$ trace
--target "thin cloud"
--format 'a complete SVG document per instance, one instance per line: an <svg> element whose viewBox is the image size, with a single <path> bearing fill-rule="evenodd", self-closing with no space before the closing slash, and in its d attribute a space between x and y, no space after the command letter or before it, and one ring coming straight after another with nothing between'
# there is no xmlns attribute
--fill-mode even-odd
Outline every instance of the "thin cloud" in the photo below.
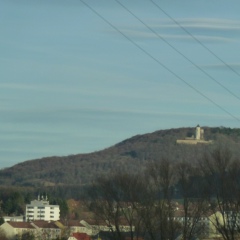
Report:
<svg viewBox="0 0 240 240"><path fill-rule="evenodd" d="M235 21L227 19L193 18L194 19L188 18L190 19L177 19L176 21L179 23L180 27L172 21L164 19L154 20L155 23L150 23L145 22L153 31L159 34L158 36L141 25L135 26L130 27L120 28L120 31L131 37L146 39L154 39L158 38L182 40L191 40L193 36L191 36L181 29L181 27L186 29L188 31L201 41L216 42L225 42L236 41L236 38L230 35L229 32L233 32L240 35L240 21Z"/></svg>
<svg viewBox="0 0 240 240"><path fill-rule="evenodd" d="M179 24L180 25L185 28L207 29L216 30L230 30L239 31L240 29L240 21L236 21L227 19L222 19L202 18L191 18L189 19L176 19L176 20ZM179 28L179 26L171 21L162 20L161 22L160 20L160 24L155 24L154 27L167 28Z"/></svg>
<svg viewBox="0 0 240 240"><path fill-rule="evenodd" d="M155 39L162 38L167 39L186 40L192 40L192 37L188 35L181 34L161 34L155 35L157 34L152 33L142 30L135 30L123 29L125 30L120 30L124 33L129 36L137 38L148 39ZM235 41L235 40L229 37L210 36L206 35L194 35L196 38L202 41L215 42L230 42Z"/></svg>
<svg viewBox="0 0 240 240"><path fill-rule="evenodd" d="M13 113L10 111L4 110L6 111L1 111L1 113L10 115L11 119L14 115L14 121L20 122L20 120L28 121L33 122L38 119L44 120L49 120L53 118L61 119L63 117L66 119L77 119L78 116L88 118L94 115L94 118L98 119L98 118L102 119L103 115L107 117L111 115L116 118L127 116L127 117L134 116L143 116L145 115L149 117L152 116L177 116L181 117L188 116L207 116L212 117L217 115L215 114L210 114L192 113L172 111L147 110L148 109L124 109L104 108L98 107L100 108L74 108L42 109L36 109L20 110ZM14 132L11 130L3 130L3 135L9 134L16 134L16 133L21 135L30 136L33 134L44 136L43 135L47 132L43 130L44 134L42 132L34 130L27 130ZM51 131L46 134L53 135L57 134L58 138L62 133L57 132L49 130ZM224 115L218 115L223 117Z"/></svg>
<svg viewBox="0 0 240 240"><path fill-rule="evenodd" d="M216 64L202 65L201 67L203 68L217 70L229 70L229 67L227 66L229 66L234 69L236 70L240 70L240 63L228 63L228 65L221 64Z"/></svg>
<svg viewBox="0 0 240 240"><path fill-rule="evenodd" d="M14 83L0 83L0 87L2 88L9 89L13 89L24 90L22 89L27 90L33 90L39 88L33 85L22 84Z"/></svg>

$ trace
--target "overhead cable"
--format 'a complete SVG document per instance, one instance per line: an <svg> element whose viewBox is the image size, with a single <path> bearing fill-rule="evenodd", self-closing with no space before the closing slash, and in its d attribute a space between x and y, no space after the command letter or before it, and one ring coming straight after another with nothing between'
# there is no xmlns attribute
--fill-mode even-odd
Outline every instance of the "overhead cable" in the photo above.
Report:
<svg viewBox="0 0 240 240"><path fill-rule="evenodd" d="M199 70L203 73L213 81L220 86L229 93L240 101L240 97L238 96L233 92L217 80L202 68L198 65L195 63L185 55L179 50L170 43L163 37L159 34L142 20L137 16L130 10L118 0L114 0L120 5L133 16L147 28L159 38L163 41L175 51L185 59L193 65Z"/></svg>
<svg viewBox="0 0 240 240"><path fill-rule="evenodd" d="M190 32L185 28L176 20L162 8L161 8L159 4L158 4L153 0L148 0L153 4L163 13L169 18L185 32L190 36L206 50L210 53L223 64L229 69L233 72L239 77L240 77L240 73L239 73L232 67L228 64L221 58L216 54L209 48L204 44L196 37Z"/></svg>
<svg viewBox="0 0 240 240"><path fill-rule="evenodd" d="M108 20L104 17L96 10L91 6L84 1L85 0L79 0L96 15L100 18L111 27L125 38L140 50L146 55L158 64L163 68L174 76L181 81L190 88L196 92L201 96L210 102L218 108L224 112L231 117L240 122L240 119L231 113L223 107L207 96L199 90L193 86L181 77L168 67L143 48L129 37L124 33L120 30Z"/></svg>

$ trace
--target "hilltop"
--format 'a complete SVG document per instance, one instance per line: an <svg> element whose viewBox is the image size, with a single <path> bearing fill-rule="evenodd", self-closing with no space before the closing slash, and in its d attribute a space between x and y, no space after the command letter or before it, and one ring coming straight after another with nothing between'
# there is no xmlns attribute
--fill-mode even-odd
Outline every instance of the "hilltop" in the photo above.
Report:
<svg viewBox="0 0 240 240"><path fill-rule="evenodd" d="M113 171L121 170L131 172L142 171L147 163L166 157L173 161L179 161L184 159L188 161L197 161L201 156L203 152L217 144L223 143L228 145L234 155L239 154L240 144L240 129L235 129L220 127L212 128L208 127L204 127L204 138L207 140L213 140L215 144L207 145L198 144L194 146L177 144L175 140L194 135L195 128L182 128L154 131L156 132L134 136L104 150L87 154L81 154L59 157L61 156L55 156L39 159L26 161L0 171L0 186L23 186L27 187L74 186L82 186L88 184L97 176L101 174L107 174Z"/></svg>

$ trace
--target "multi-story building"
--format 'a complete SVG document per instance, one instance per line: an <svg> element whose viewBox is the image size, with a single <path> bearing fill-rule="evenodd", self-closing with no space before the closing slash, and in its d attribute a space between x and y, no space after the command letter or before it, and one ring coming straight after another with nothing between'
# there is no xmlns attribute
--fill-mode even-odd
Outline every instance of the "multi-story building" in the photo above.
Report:
<svg viewBox="0 0 240 240"><path fill-rule="evenodd" d="M56 221L60 219L60 210L59 205L50 205L48 199L47 201L47 197L44 199L43 195L40 200L40 196L39 195L38 200L34 200L30 202L32 203L26 205L26 221L40 220L49 221Z"/></svg>

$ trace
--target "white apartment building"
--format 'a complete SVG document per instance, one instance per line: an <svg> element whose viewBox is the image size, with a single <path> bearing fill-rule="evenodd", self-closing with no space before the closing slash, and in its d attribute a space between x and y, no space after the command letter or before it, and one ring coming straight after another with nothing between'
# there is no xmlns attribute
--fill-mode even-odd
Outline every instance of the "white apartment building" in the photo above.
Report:
<svg viewBox="0 0 240 240"><path fill-rule="evenodd" d="M47 197L44 199L43 195L40 200L40 196L39 195L38 200L34 200L30 202L32 203L26 205L26 221L42 220L47 221L56 221L60 219L60 212L59 205L50 205L48 199L47 201Z"/></svg>

